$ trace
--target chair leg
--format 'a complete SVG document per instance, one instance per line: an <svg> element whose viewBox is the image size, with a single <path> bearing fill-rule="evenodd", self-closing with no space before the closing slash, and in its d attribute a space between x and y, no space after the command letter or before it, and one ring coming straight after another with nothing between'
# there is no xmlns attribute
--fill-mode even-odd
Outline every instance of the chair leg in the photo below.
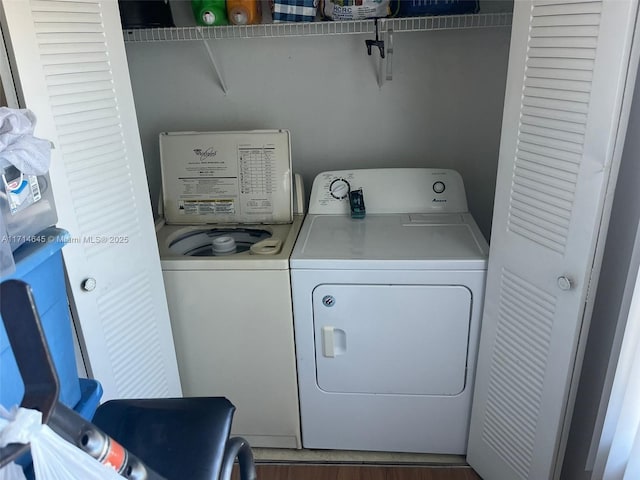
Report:
<svg viewBox="0 0 640 480"><path fill-rule="evenodd" d="M230 480L234 461L237 457L239 466L241 480L256 480L257 476L252 451L247 441L240 437L233 437L228 440L220 473L219 480Z"/></svg>

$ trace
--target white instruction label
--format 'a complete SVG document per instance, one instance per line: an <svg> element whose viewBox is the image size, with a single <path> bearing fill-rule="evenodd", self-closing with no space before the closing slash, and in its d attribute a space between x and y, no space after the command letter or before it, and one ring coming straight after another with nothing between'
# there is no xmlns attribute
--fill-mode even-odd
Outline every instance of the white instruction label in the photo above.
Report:
<svg viewBox="0 0 640 480"><path fill-rule="evenodd" d="M243 203L243 209L247 212L271 213L273 210L273 195L277 188L275 176L276 164L275 166L276 150L275 146L268 146L260 148L242 146L244 147L239 147L240 169L240 180L241 196Z"/></svg>
<svg viewBox="0 0 640 480"><path fill-rule="evenodd" d="M283 132L229 132L223 133L178 134L161 134L161 151L163 171L163 188L165 196L165 214L170 222L173 211L178 216L177 223L281 223L291 221L291 181L288 131L283 137Z"/></svg>

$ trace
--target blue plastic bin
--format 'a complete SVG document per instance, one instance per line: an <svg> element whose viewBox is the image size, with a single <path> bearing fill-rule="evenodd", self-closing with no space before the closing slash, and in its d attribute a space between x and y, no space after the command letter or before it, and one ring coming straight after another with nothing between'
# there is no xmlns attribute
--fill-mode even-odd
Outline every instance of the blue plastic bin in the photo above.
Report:
<svg viewBox="0 0 640 480"><path fill-rule="evenodd" d="M67 231L51 227L33 237L14 252L16 271L11 275L1 278L0 281L13 278L23 280L31 286L44 331L58 375L60 383L60 394L59 401L73 409L82 398L76 365L72 333L72 324L69 314L61 250L70 237ZM24 392L24 387L3 323L0 323L0 404L8 409L21 403Z"/></svg>

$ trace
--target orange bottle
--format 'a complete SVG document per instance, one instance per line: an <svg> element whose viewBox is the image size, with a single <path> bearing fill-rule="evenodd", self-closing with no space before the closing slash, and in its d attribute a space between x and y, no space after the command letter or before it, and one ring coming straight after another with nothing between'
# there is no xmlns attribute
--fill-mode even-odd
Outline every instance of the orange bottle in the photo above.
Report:
<svg viewBox="0 0 640 480"><path fill-rule="evenodd" d="M227 12L230 23L237 25L247 25L260 23L261 17L260 0L227 0Z"/></svg>

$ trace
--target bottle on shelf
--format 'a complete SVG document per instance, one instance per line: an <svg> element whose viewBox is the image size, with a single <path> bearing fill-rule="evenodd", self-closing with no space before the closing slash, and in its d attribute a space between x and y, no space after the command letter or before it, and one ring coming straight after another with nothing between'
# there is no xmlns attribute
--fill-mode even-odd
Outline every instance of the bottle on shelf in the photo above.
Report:
<svg viewBox="0 0 640 480"><path fill-rule="evenodd" d="M227 0L227 14L230 23L236 25L246 25L259 24L261 20L261 8L259 0Z"/></svg>
<svg viewBox="0 0 640 480"><path fill-rule="evenodd" d="M205 26L227 25L228 23L225 0L192 0L191 3L194 16L198 25Z"/></svg>

